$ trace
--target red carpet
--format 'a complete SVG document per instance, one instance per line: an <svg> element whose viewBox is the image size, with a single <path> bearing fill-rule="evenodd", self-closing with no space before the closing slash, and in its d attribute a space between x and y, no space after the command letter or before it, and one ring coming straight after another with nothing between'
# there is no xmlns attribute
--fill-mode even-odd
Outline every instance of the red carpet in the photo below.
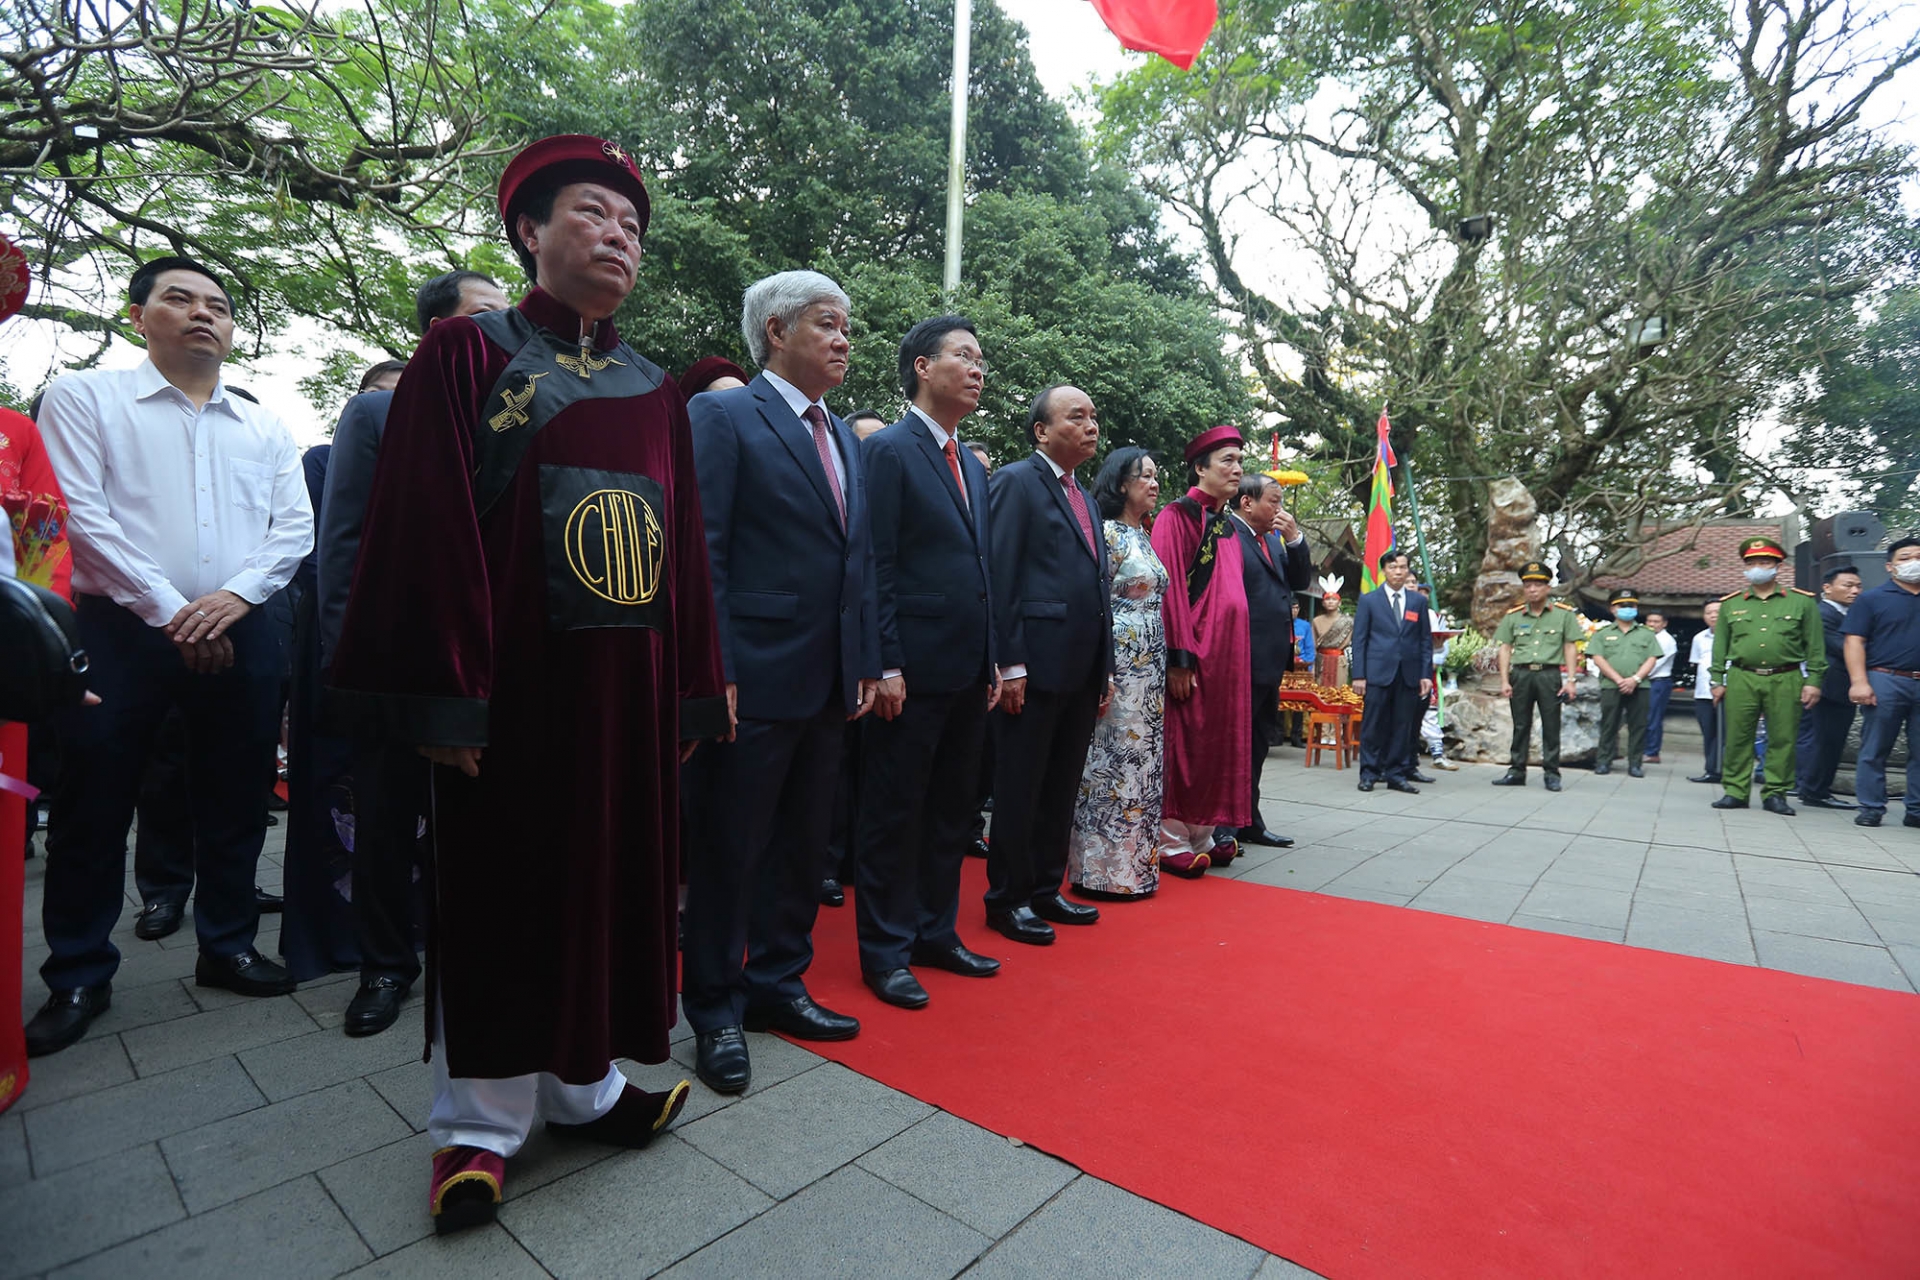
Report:
<svg viewBox="0 0 1920 1280"><path fill-rule="evenodd" d="M1006 942L980 925L981 864L969 859L962 936L1007 963L990 981L922 971L933 1004L915 1013L880 1005L859 983L851 909L821 909L810 989L823 1003L864 1019L859 1039L811 1047L862 1073L1339 1280L1422 1277L1920 1278L1920 997L1228 880L1168 881L1159 900L1103 908L1104 921L1043 950Z"/></svg>

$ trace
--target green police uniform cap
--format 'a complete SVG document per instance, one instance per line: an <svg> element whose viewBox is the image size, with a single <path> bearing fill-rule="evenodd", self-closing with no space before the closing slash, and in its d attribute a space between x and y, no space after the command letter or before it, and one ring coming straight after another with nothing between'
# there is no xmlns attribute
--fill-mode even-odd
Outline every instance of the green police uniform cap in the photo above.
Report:
<svg viewBox="0 0 1920 1280"><path fill-rule="evenodd" d="M1637 605L1639 601L1636 593L1630 587L1620 587L1613 590L1609 595L1610 606L1617 606L1623 604L1630 604Z"/></svg>
<svg viewBox="0 0 1920 1280"><path fill-rule="evenodd" d="M1545 565L1539 562L1528 562L1521 570L1519 575L1522 582L1534 581L1550 583L1553 581L1553 574Z"/></svg>

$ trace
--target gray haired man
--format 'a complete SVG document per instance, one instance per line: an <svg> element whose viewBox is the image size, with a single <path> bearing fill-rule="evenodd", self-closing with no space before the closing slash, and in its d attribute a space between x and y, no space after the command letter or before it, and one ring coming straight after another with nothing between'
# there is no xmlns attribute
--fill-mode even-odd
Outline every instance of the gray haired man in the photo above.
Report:
<svg viewBox="0 0 1920 1280"><path fill-rule="evenodd" d="M695 397L690 412L728 698L739 719L733 740L696 755L682 778L690 828L681 1003L697 1036L697 1073L717 1092L742 1092L751 1078L744 1029L775 1030L803 1039L838 1040L857 1034L859 1022L815 1005L804 984L847 725L872 707L880 666L868 509L857 439L846 423L825 408L823 397L843 382L848 365L849 298L831 279L816 272L794 270L756 282L743 297L743 332L753 362L764 370L746 386Z"/></svg>

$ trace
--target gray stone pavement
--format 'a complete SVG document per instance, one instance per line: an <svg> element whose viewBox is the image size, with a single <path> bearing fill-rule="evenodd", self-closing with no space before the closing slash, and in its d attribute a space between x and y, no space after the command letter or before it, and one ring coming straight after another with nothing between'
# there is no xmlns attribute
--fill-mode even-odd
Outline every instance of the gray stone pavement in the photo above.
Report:
<svg viewBox="0 0 1920 1280"><path fill-rule="evenodd" d="M194 988L191 927L157 945L133 940L131 882L112 1008L74 1049L34 1063L31 1089L0 1121L0 1277L422 1276L1153 1277L1283 1280L1313 1273L770 1036L752 1036L756 1083L742 1099L725 1099L698 1086L677 1129L643 1153L617 1153L535 1137L512 1165L499 1226L443 1241L433 1237L425 1206L427 1069L419 1061L419 1001L387 1035L350 1041L338 1031L351 978L309 984L291 998L257 1001ZM1920 973L1920 830L1854 828L1847 813L1803 810L1797 818L1707 808L1717 789L1685 782L1700 763L1671 732L1665 761L1642 780L1569 771L1564 793L1489 787L1497 769L1466 765L1416 796L1354 790L1354 772L1302 767L1297 751L1276 750L1265 771L1266 817L1299 841L1292 851L1252 850L1226 873L1241 879L1908 991ZM25 1013L38 1003L40 863L28 870ZM690 1072L691 1046L682 1027L673 1063L624 1068L651 1088ZM280 874L278 828L260 877L270 887Z"/></svg>

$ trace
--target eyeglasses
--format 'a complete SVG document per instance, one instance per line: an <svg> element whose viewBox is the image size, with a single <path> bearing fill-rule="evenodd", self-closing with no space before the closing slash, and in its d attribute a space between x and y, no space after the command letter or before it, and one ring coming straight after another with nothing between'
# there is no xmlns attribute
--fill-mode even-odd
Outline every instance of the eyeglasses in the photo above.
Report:
<svg viewBox="0 0 1920 1280"><path fill-rule="evenodd" d="M958 361L983 375L989 372L990 367L988 361L983 358L972 358L961 352L948 352Z"/></svg>

